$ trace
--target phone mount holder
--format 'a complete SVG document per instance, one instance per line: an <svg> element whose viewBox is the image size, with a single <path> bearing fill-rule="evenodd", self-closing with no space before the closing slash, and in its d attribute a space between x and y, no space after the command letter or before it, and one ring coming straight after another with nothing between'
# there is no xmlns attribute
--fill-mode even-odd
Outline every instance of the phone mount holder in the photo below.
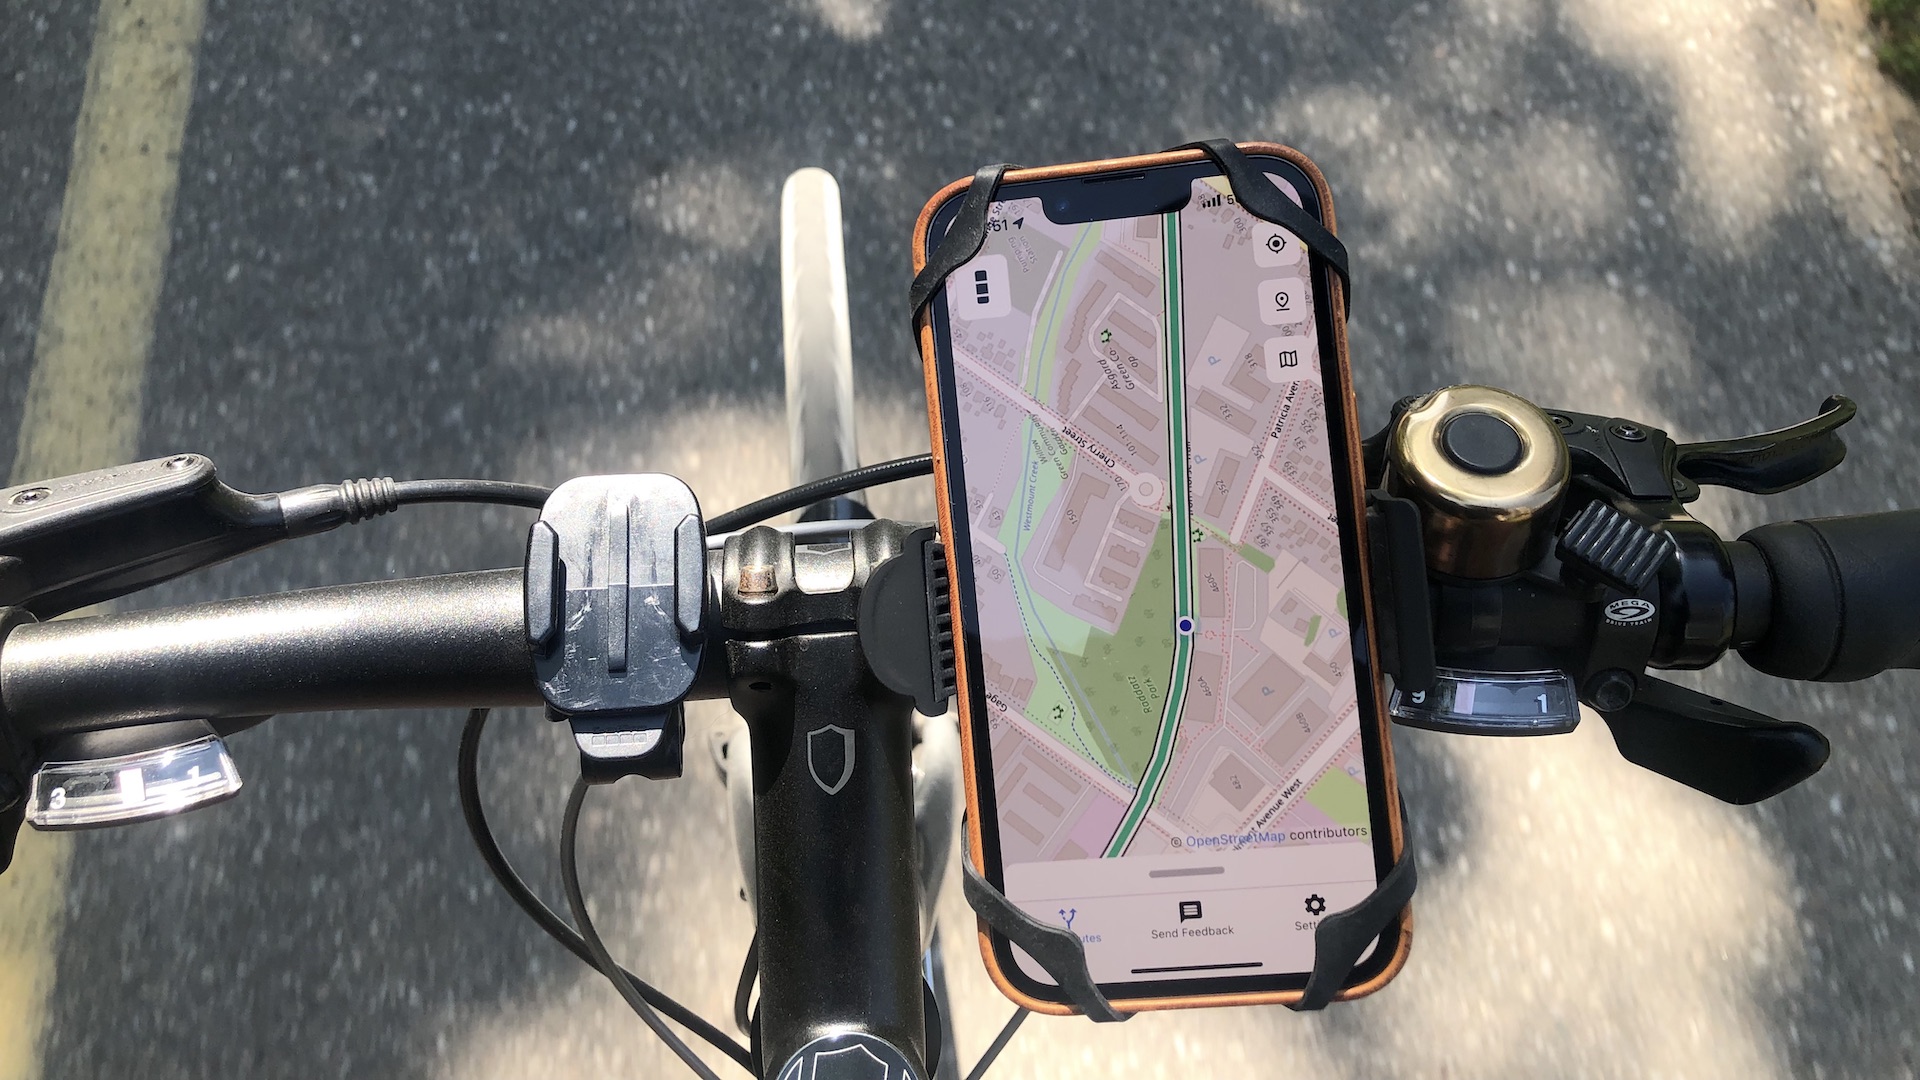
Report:
<svg viewBox="0 0 1920 1080"><path fill-rule="evenodd" d="M669 475L650 474L580 477L558 486L529 530L525 594L527 636L549 718L570 724L588 782L607 784L629 775L669 778L680 776L684 741L683 701L692 686L705 648L706 542L697 500L685 483Z"/></svg>
<svg viewBox="0 0 1920 1080"><path fill-rule="evenodd" d="M1417 510L1412 504L1383 492L1368 493L1369 554L1377 594L1374 609L1393 613L1381 627L1382 667L1401 685L1424 687L1432 683L1435 666ZM1323 917L1315 931L1315 962L1301 999L1289 1005L1294 1010L1319 1010L1333 1000L1367 948L1403 916L1418 883L1413 853L1405 849L1368 897L1346 910ZM1022 910L964 860L964 896L979 918L1025 951L1047 971L1078 1012L1098 1022L1119 1022L1131 1015L1115 1010L1088 971L1082 939L1068 929L1042 922ZM1174 150L1200 150L1220 167L1238 204L1255 217L1285 227L1338 278L1343 313L1351 306L1347 251L1337 237L1286 196L1230 140L1218 139L1182 145ZM1011 165L995 164L977 170L953 222L911 284L909 302L916 321L940 291L947 277L973 259L985 242L993 196ZM1406 835L1403 800L1402 835Z"/></svg>

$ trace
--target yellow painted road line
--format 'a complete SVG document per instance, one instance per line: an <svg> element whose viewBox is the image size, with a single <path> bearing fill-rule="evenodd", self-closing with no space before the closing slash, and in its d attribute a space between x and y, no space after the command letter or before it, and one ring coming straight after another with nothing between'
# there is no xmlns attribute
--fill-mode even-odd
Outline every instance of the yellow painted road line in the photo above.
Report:
<svg viewBox="0 0 1920 1080"><path fill-rule="evenodd" d="M140 413L141 383L168 246L181 143L194 77L194 61L204 16L204 0L102 0L75 141L56 248L43 307L14 472L15 479L36 479L120 463L134 450Z"/></svg>
<svg viewBox="0 0 1920 1080"><path fill-rule="evenodd" d="M96 22L84 97L77 123L55 254L51 263L13 474L16 483L127 462L136 451L143 376L169 243L183 132L192 96L196 55L204 19L204 0L103 0ZM64 838L23 830L11 869L0 877L0 1080L29 1080L40 1076L39 1043L52 984L69 849Z"/></svg>

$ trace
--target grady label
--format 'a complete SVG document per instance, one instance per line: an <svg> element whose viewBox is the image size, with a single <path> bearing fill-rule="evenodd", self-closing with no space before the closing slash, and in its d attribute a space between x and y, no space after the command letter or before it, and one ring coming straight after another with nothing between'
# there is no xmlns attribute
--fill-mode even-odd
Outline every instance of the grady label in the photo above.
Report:
<svg viewBox="0 0 1920 1080"><path fill-rule="evenodd" d="M1635 625L1646 622L1654 616L1656 608L1651 602L1638 598L1623 598L1609 603L1604 612L1609 621L1622 625Z"/></svg>

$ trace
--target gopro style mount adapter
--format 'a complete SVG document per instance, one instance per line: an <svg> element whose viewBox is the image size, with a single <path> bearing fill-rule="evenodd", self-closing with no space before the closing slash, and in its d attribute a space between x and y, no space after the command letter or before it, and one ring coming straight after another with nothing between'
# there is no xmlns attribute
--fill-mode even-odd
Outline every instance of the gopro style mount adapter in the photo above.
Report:
<svg viewBox="0 0 1920 1080"><path fill-rule="evenodd" d="M681 774L685 723L682 703L694 683L704 649L706 540L697 500L684 481L660 473L576 478L557 487L529 531L525 588L527 637L549 718L570 724L588 782L610 783L630 774L664 780Z"/></svg>

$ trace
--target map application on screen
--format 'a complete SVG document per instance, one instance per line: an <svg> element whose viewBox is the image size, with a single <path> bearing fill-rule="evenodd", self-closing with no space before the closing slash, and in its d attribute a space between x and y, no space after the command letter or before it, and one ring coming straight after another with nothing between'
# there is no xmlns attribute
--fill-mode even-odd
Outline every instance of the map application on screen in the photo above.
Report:
<svg viewBox="0 0 1920 1080"><path fill-rule="evenodd" d="M1336 512L1334 470L1306 251L1291 233L1240 210L1222 177L1196 179L1189 204L1173 214L1068 224L1050 222L1036 198L995 203L980 254L946 280L963 486L953 511L968 518L978 636L1005 891L1022 909L1081 935L1095 979L1104 983L1305 972L1319 915L1355 904L1376 885L1347 595ZM1051 982L1022 952L1026 975Z"/></svg>

